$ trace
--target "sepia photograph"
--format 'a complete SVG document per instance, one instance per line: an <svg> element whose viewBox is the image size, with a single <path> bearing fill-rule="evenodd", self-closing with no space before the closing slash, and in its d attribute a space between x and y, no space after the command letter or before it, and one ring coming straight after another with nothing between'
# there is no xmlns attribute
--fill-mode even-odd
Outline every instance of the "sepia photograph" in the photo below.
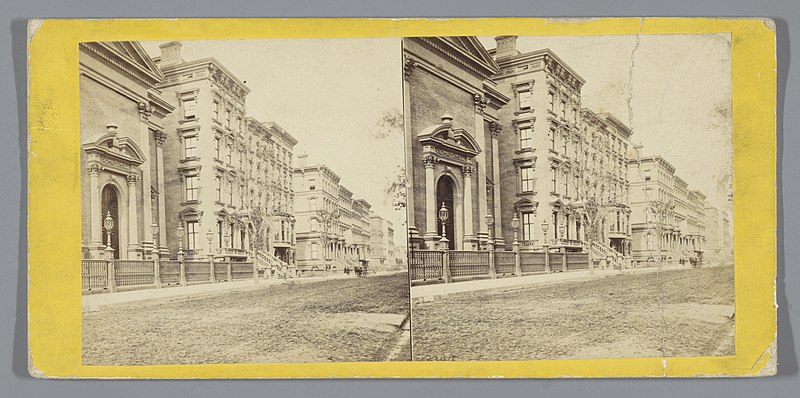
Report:
<svg viewBox="0 0 800 398"><path fill-rule="evenodd" d="M412 306L412 352L414 361L539 360L613 358L656 358L734 355L733 182L731 36L727 33L704 34L643 35L450 37L412 37L403 39L405 148L408 185L409 270Z"/></svg>
<svg viewBox="0 0 800 398"><path fill-rule="evenodd" d="M404 154L402 120L402 51L400 38L366 39L280 39L207 41L81 42L79 46L81 200L82 218L82 365L132 365L410 361L410 305L407 267Z"/></svg>

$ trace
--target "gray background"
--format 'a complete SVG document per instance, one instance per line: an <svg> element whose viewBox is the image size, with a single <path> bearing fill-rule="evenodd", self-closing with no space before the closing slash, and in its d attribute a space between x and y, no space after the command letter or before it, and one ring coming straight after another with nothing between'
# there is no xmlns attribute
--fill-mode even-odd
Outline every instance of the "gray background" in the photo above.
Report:
<svg viewBox="0 0 800 398"><path fill-rule="evenodd" d="M797 330L791 324L800 318L797 307L800 302L800 273L795 265L799 260L800 208L798 178L800 143L796 130L800 116L800 94L797 77L790 79L791 52L800 53L797 43L790 43L790 31L800 25L800 8L797 1L728 0L724 1L676 0L629 1L621 0L560 1L554 5L532 0L512 1L393 0L372 0L367 6L351 0L337 4L306 0L273 0L265 3L243 0L166 2L162 0L111 1L107 0L17 1L0 0L3 31L0 42L0 114L3 128L0 137L0 254L8 263L0 277L0 352L0 397L59 395L63 397L107 396L194 397L227 395L240 396L316 396L337 397L380 396L384 397L537 395L580 396L698 396L715 397L744 396L795 396L800 389L796 348ZM655 379L573 380L344 380L138 381L38 380L28 377L26 365L26 267L26 157L27 147L26 118L26 20L31 18L188 17L490 17L693 16L759 16L775 18L777 25L779 65L778 70L778 257L779 375L773 378L747 379L659 380Z"/></svg>

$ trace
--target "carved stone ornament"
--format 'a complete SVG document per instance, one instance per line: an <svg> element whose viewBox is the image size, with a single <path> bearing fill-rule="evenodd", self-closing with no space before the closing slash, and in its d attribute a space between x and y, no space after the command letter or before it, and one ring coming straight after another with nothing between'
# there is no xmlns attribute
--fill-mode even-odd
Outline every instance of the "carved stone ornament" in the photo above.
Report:
<svg viewBox="0 0 800 398"><path fill-rule="evenodd" d="M425 168L433 168L436 162L437 162L437 158L432 155L428 155L423 157L423 164Z"/></svg>
<svg viewBox="0 0 800 398"><path fill-rule="evenodd" d="M104 169L101 165L97 164L92 164L87 167L87 173L91 176L98 176L103 169Z"/></svg>
<svg viewBox="0 0 800 398"><path fill-rule="evenodd" d="M165 132L161 131L154 131L154 135L156 142L157 146L163 146L167 138L167 134Z"/></svg>
<svg viewBox="0 0 800 398"><path fill-rule="evenodd" d="M462 167L462 172L465 177L471 177L474 171L474 167L470 165L466 165Z"/></svg>
<svg viewBox="0 0 800 398"><path fill-rule="evenodd" d="M141 119L142 122L146 122L152 114L154 109L153 107L144 102L139 102L138 107Z"/></svg>
<svg viewBox="0 0 800 398"><path fill-rule="evenodd" d="M127 183L130 185L135 185L140 179L141 178L137 175L139 174L130 174L126 176Z"/></svg>
<svg viewBox="0 0 800 398"><path fill-rule="evenodd" d="M501 133L503 128L501 124L496 122L491 122L490 125L490 130L493 137L498 137Z"/></svg>

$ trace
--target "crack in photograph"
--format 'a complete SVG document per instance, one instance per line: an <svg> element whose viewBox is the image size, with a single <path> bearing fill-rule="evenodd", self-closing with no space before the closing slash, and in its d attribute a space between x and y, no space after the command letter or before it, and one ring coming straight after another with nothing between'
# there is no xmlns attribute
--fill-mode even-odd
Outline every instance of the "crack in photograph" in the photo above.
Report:
<svg viewBox="0 0 800 398"><path fill-rule="evenodd" d="M502 360L535 360L734 355L734 303L732 205L731 35L721 34L582 36L416 37L404 39L404 107L407 180L413 188L407 199L413 361Z"/></svg>
<svg viewBox="0 0 800 398"><path fill-rule="evenodd" d="M79 45L82 221L82 361L84 365L128 365L398 361L410 360L410 308L406 251L405 180L402 117L402 52L400 38L386 39L296 39L136 42L84 42Z"/></svg>

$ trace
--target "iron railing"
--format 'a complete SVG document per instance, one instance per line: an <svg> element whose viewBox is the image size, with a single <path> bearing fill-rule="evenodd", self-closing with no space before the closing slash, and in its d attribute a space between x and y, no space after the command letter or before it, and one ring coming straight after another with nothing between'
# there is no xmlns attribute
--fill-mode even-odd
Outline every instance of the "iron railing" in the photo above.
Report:
<svg viewBox="0 0 800 398"><path fill-rule="evenodd" d="M180 261L161 260L160 263L160 269L161 283L169 285L176 284L180 282Z"/></svg>
<svg viewBox="0 0 800 398"><path fill-rule="evenodd" d="M108 260L82 260L82 267L81 271L82 279L82 289L86 290L105 289L108 285Z"/></svg>
<svg viewBox="0 0 800 398"><path fill-rule="evenodd" d="M207 261L185 261L185 277L187 282L206 282L210 281L210 263Z"/></svg>
<svg viewBox="0 0 800 398"><path fill-rule="evenodd" d="M505 276L512 276L515 274L516 262L516 252L501 251L495 252L495 272L498 277Z"/></svg>
<svg viewBox="0 0 800 398"><path fill-rule="evenodd" d="M443 278L443 254L441 251L429 250L410 250L409 263L410 275L411 281L419 281L438 280Z"/></svg>
<svg viewBox="0 0 800 398"><path fill-rule="evenodd" d="M542 273L546 272L545 265L545 253L541 252L520 252L520 265L521 271L523 275L530 274L538 273Z"/></svg>
<svg viewBox="0 0 800 398"><path fill-rule="evenodd" d="M484 276L490 274L489 251L449 251L449 269L452 277Z"/></svg>
<svg viewBox="0 0 800 398"><path fill-rule="evenodd" d="M153 260L115 260L115 281L117 286L131 286L153 284L155 283L155 265Z"/></svg>

